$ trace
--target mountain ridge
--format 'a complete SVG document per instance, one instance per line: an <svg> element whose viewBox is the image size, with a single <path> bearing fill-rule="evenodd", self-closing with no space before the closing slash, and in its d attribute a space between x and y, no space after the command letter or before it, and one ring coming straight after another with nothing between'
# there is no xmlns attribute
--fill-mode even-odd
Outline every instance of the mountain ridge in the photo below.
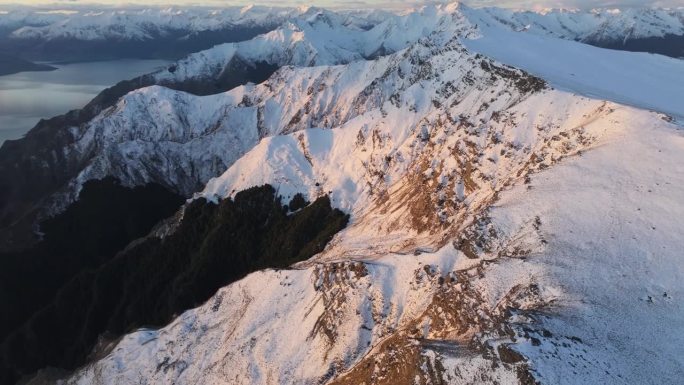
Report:
<svg viewBox="0 0 684 385"><path fill-rule="evenodd" d="M127 92L145 86L156 84L201 95L224 91L250 80L261 81L269 76L277 67L288 66L302 67L350 63L388 55L424 38L445 39L449 36L462 36L471 47L482 47L480 42L497 33L506 38L521 35L538 36L534 31L517 32L508 25L491 24L491 9L474 9L456 3L440 6L426 6L413 13L389 18L367 29L348 23L347 16L319 8L299 9L300 15L272 31L245 42L223 44L189 56L166 69L126 82L103 93L86 107L85 112L75 113L61 121L40 123L45 130L57 130L73 146L81 134L75 134L85 129L83 125L114 103ZM43 204L60 210L77 196L79 182L73 178L88 166L88 152L80 151L76 158L70 155L56 162L75 162L74 167L66 167L70 174L67 179L50 187L50 194L62 194L61 202ZM193 180L179 183L169 176L155 181L187 196L198 190L208 179L233 162L220 155L205 177L192 176ZM654 104L642 98L646 94L636 91L637 105L670 113L679 109L676 98L666 97ZM605 87L587 92L588 96L613 97ZM501 10L503 15L514 17L521 14ZM658 65L666 62L659 58L648 58L654 63ZM513 60L510 64L520 65L524 67L525 63ZM553 44L553 37L539 36ZM37 215L50 215L54 208ZM9 218L16 222L16 214L10 214ZM119 173L118 178L126 181L126 176ZM581 53L588 51L577 44ZM646 65L646 58L637 61ZM620 102L635 100L619 98ZM504 62L509 58L501 55ZM106 176L96 172L92 175ZM575 83L572 79L563 82ZM12 146L21 146L19 141ZM72 185L65 189L65 183ZM616 83L611 80L608 85ZM95 168L103 169L104 165Z"/></svg>
<svg viewBox="0 0 684 385"><path fill-rule="evenodd" d="M301 9L304 15L248 42L225 44L193 55L148 77L150 85L111 98L87 120L59 131L72 137L59 151L78 164L57 195L46 196L42 207L58 212L66 207L86 181L114 175L128 186L153 181L182 192L191 199L149 237L172 240L189 206L229 201L242 191L267 184L283 199L328 199L331 209L340 209L350 216L347 226L309 258L284 269L257 271L223 288L198 307L184 311L161 329L138 329L112 344L91 362L60 380L67 384L165 383L186 384L415 384L654 383L675 382L684 371L679 351L684 309L677 300L684 292L681 264L682 160L684 144L676 94L681 85L684 62L660 55L611 51L494 20L488 12L454 4L429 7L381 22L369 29L346 25L341 15L315 8ZM197 95L163 85L217 79L234 59L248 66L260 61L278 67L260 84L247 83L215 94ZM555 46L556 59L543 60L543 49ZM642 69L656 66L663 69L654 75Z"/></svg>

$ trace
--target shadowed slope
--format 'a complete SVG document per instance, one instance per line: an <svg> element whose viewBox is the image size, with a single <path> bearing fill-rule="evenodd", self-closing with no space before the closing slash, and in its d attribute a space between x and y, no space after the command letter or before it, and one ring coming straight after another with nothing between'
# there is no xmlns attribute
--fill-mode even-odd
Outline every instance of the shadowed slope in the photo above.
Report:
<svg viewBox="0 0 684 385"><path fill-rule="evenodd" d="M255 270L271 267L285 267L295 262L307 259L322 250L335 233L345 227L349 216L331 207L329 199L324 196L293 214L284 206L270 185L239 192L234 199L226 199L215 205L202 199L194 201L185 208L182 220L175 232L163 239L151 237L128 248L96 270L85 270L68 283L58 292L55 301L36 314L21 328L8 337L2 346L2 383L15 380L47 365L72 369L82 364L102 334L120 335L146 325L164 326L176 315L209 299L217 289Z"/></svg>

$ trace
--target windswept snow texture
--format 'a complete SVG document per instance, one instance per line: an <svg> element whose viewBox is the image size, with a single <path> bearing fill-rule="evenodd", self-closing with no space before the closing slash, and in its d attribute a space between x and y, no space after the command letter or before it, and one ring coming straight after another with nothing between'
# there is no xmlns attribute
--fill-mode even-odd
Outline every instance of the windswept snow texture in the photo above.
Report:
<svg viewBox="0 0 684 385"><path fill-rule="evenodd" d="M684 248L684 133L679 127L654 123L644 115L615 116L621 125L631 120L626 129L610 133L601 146L533 177L530 189L520 186L504 194L493 210L494 223L503 228L516 228L522 219L537 216L541 219L541 230L548 244L544 251L530 258L545 271L545 280L561 286L566 293L548 318L542 317L540 327L548 329L554 337L537 347L525 340L520 349L530 360L543 384L678 384L684 376L684 357L681 353L684 345L684 257L681 252ZM581 343L571 342L570 337L580 338Z"/></svg>
<svg viewBox="0 0 684 385"><path fill-rule="evenodd" d="M464 43L471 51L478 52L512 66L523 69L550 82L553 86L594 98L609 100L666 113L679 119L684 119L684 60L676 59L658 55L602 49L576 42L538 35L527 32L514 32L496 27L481 27L481 37L472 40L464 39Z"/></svg>

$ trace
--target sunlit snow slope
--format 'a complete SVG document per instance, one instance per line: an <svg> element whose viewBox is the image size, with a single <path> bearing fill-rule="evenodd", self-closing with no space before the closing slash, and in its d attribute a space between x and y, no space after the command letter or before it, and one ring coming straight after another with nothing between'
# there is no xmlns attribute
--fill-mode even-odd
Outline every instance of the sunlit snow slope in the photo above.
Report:
<svg viewBox="0 0 684 385"><path fill-rule="evenodd" d="M655 123L647 116L629 113L613 117L624 128L607 134L603 145L533 177L530 190L520 185L503 195L492 211L495 225L508 229L515 228L526 218L537 216L541 219L540 230L548 243L544 250L531 256L531 263L544 270L544 281L558 285L565 293L551 312L538 318L540 325L554 335L535 347L530 339L523 339L520 349L530 360L542 383L559 384L603 383L608 384L677 384L684 374L684 360L682 356L684 307L679 299L684 295L684 261L681 253L684 243L682 236L684 208L684 132L681 128Z"/></svg>
<svg viewBox="0 0 684 385"><path fill-rule="evenodd" d="M141 331L124 338L107 358L79 372L69 383L120 383L145 379L151 383L266 384L289 383L399 384L428 383L529 383L529 375L546 384L612 383L617 384L677 383L684 366L679 351L684 310L676 299L682 294L681 246L682 148L684 141L680 129L652 114L614 105L609 113L584 124L596 139L581 156L567 158L537 174L529 174L529 182L502 189L494 203L478 212L478 216L461 234L463 242L449 242L435 252L422 252L418 244L410 254L376 251L360 257L346 243L351 235L358 237L353 227L343 232L337 245L295 270L260 272L224 289L202 307L183 314L175 323L159 331ZM363 223L373 208L357 210L356 227ZM285 151L257 159L273 164L269 156L288 156ZM336 147L313 145L312 153ZM337 261L326 261L331 252ZM311 156L317 163L322 154Z"/></svg>

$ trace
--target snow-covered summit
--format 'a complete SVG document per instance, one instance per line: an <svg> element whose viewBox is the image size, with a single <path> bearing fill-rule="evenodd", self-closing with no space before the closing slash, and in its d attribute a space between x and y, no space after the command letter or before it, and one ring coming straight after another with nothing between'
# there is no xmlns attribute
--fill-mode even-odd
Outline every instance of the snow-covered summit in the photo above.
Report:
<svg viewBox="0 0 684 385"><path fill-rule="evenodd" d="M476 30L460 13L455 12L448 6L428 6L417 12L404 15L388 15L383 21L369 29L350 21L349 17L324 9L309 7L302 14L287 21L274 30L247 41L236 43L226 43L189 56L175 64L173 72L162 70L153 75L161 82L180 81L194 78L209 77L219 77L227 64L235 58L251 63L264 62L279 66L287 65L300 67L304 66L333 65L375 58L401 50L422 39L429 37L435 42L438 38L443 42L458 36L468 36Z"/></svg>

